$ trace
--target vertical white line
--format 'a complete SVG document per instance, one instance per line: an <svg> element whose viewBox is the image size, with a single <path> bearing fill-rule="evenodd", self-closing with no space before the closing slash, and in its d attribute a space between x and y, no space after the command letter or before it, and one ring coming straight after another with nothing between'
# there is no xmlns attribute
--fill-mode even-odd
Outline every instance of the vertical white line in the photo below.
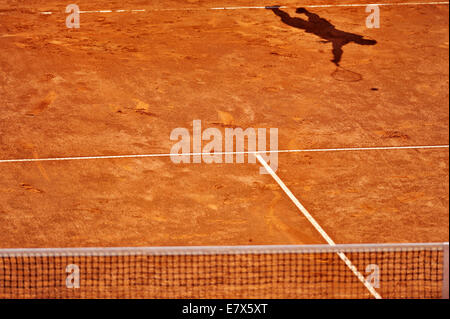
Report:
<svg viewBox="0 0 450 319"><path fill-rule="evenodd" d="M447 242L448 243L444 243L444 254L443 259L444 257L443 266L444 267L443 272L442 299L449 299L449 243Z"/></svg>
<svg viewBox="0 0 450 319"><path fill-rule="evenodd" d="M314 218L292 193L289 189L273 170L261 156L261 155L255 152L255 155L259 161L272 177L279 185L288 196L302 213L308 220L327 242L330 246L336 246L335 242L331 238ZM357 269L346 255L342 252L337 252L338 255L344 262L353 273L364 285L369 291L376 299L382 299L382 298L370 283L366 279Z"/></svg>

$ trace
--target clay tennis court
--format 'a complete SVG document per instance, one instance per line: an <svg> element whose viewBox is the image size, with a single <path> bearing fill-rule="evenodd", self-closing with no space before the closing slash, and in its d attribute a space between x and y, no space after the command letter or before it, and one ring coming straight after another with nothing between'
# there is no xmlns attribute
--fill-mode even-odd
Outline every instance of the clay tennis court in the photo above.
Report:
<svg viewBox="0 0 450 319"><path fill-rule="evenodd" d="M205 1L76 1L82 12L80 29L67 29L65 7L57 1L30 1L24 3L1 0L0 5L0 106L0 248L142 247L268 245L308 245L328 243L271 175L260 175L261 164L175 164L168 155L173 145L169 135L176 128L192 129L193 120L201 120L203 128L279 128L279 167L276 174L336 244L401 243L426 243L449 242L448 66L449 3L414 3L398 0L396 5L381 6L381 28L367 29L365 6L341 6L345 1L283 1L283 12L297 18L296 8L303 7L341 30L374 42L370 45L344 44L339 67L333 61L333 45L316 34L283 23L273 9L237 7L267 7L278 4L261 0ZM350 1L355 5L367 3L359 0Z"/></svg>

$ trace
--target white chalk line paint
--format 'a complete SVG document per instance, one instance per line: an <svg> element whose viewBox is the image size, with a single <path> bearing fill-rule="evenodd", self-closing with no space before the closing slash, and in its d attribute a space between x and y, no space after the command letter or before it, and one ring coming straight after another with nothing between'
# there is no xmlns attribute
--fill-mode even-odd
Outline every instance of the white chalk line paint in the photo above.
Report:
<svg viewBox="0 0 450 319"><path fill-rule="evenodd" d="M257 151L229 152L199 153L179 153L177 154L167 153L124 155L89 156L63 157L44 158L12 159L6 159L0 160L0 164L3 163L37 162L52 161L63 161L86 160L125 159L153 158L160 157L188 156L219 155L230 155L253 154L288 153L300 153L323 152L354 152L359 151L408 150L446 149L450 148L450 145L433 145L429 146L405 146L383 147L371 147L339 148L317 149L278 150Z"/></svg>
<svg viewBox="0 0 450 319"><path fill-rule="evenodd" d="M331 238L315 219L308 211L299 201L295 196L279 177L267 163L259 154L255 153L258 160L272 177L278 184L300 211L320 234L330 246L336 246L335 242ZM375 299L382 299L382 298L370 283L366 279L357 269L353 264L349 258L342 252L337 252L338 255L344 262L353 273L364 285L369 291Z"/></svg>
<svg viewBox="0 0 450 319"><path fill-rule="evenodd" d="M234 7L223 7L201 8L163 8L141 9L134 9L128 10L124 9L112 10L101 10L79 11L80 14L99 13L114 13L143 12L166 11L206 11L211 10L216 11L225 10L248 10L267 9L267 6L236 6ZM312 5L304 5L301 7L308 8L321 8L344 7L356 7L379 6L412 6L435 5L449 5L449 2L410 2L406 3L377 3L355 4L334 4ZM40 14L45 15L51 15L57 13L52 11L47 11L45 12L40 12ZM283 9L287 9L291 7L285 6L281 6L279 8Z"/></svg>

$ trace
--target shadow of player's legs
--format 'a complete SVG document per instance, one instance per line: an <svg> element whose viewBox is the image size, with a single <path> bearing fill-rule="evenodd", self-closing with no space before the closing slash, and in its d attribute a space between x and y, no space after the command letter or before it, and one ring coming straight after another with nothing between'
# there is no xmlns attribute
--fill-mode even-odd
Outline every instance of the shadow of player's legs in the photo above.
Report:
<svg viewBox="0 0 450 319"><path fill-rule="evenodd" d="M347 41L339 40L332 40L333 48L332 52L334 57L332 61L332 62L338 66L339 66L340 63L342 58L343 52L343 46L349 43Z"/></svg>

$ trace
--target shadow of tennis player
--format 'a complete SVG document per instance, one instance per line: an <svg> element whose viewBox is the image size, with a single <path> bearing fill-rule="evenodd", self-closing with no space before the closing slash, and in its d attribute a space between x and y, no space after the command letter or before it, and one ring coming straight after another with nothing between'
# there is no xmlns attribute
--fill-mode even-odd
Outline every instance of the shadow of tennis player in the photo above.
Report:
<svg viewBox="0 0 450 319"><path fill-rule="evenodd" d="M328 43L331 42L333 46L333 51L334 59L330 61L339 66L343 53L343 47L352 42L361 45L375 45L377 41L363 38L363 36L342 31L335 28L335 26L325 19L316 14L310 12L304 8L298 8L295 13L304 14L308 17L308 21L303 19L291 17L287 12L280 10L280 6L272 6L265 9L271 10L286 24L293 27L305 30L307 33L311 33L325 40L324 43Z"/></svg>

